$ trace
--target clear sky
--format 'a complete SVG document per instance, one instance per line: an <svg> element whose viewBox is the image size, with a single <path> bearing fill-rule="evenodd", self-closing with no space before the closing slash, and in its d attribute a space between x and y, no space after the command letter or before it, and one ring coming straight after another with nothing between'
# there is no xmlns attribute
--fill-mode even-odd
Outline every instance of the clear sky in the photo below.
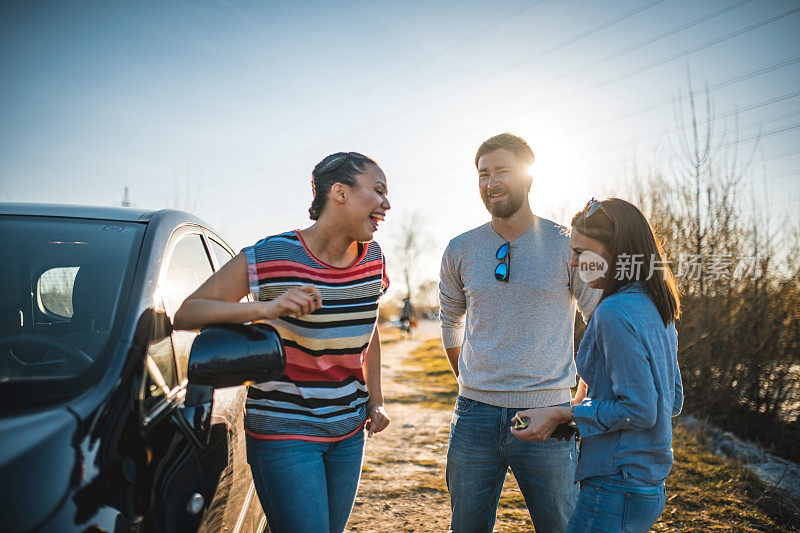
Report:
<svg viewBox="0 0 800 533"><path fill-rule="evenodd" d="M761 130L761 143L748 181L754 183L758 209L770 210L779 228L800 222L800 1L576 1L566 0L425 2L353 1L318 2L172 1L44 1L2 2L0 21L0 200L120 205L126 185L134 206L188 208L209 222L237 249L267 234L307 225L310 171L323 156L336 151L360 151L379 161L387 175L393 209L376 237L389 250L398 220L415 209L425 212L434 244L425 271L434 278L442 249L451 237L489 219L478 197L474 153L483 139L505 130L524 136L536 152L532 201L535 213L564 221L590 197L621 193L634 165L667 164L670 143L675 144L674 96L686 93L688 68L696 89L712 88L714 116L723 116L731 133L737 108L740 137L748 148Z"/></svg>

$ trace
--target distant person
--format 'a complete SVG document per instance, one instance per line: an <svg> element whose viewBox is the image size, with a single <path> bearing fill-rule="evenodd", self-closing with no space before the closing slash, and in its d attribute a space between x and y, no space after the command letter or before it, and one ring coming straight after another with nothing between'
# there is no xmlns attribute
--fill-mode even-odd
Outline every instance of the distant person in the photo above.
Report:
<svg viewBox="0 0 800 533"><path fill-rule="evenodd" d="M581 452L575 477L581 483L578 504L567 528L567 532L605 531L646 532L655 523L665 507L665 480L673 463L671 418L681 412L683 393L677 358L677 338L675 322L680 317L680 300L675 280L652 228L639 209L626 201L614 198L600 202L593 200L571 220L572 266L584 265L588 262L606 263L605 275L591 282L591 286L602 290L602 298L587 327L576 356L578 372L588 386L588 398L574 407L553 407L526 411L519 414L530 419L529 428L512 432L522 440L539 441L547 439L557 424L575 420L581 436ZM636 257L643 260L640 268L626 268L625 264L632 265Z"/></svg>
<svg viewBox="0 0 800 533"><path fill-rule="evenodd" d="M370 436L386 428L390 420L383 406L380 341L377 327L378 300L388 287L383 254L373 235L389 208L385 175L374 161L358 153L336 153L325 158L312 170L314 198L309 212L314 224L307 228L269 236L248 247L217 272L183 303L175 318L175 328L196 330L209 324L265 321L276 327L284 343L287 361L284 375L274 381L251 385L245 408L245 430L247 434L247 453L256 488L272 532L343 532L355 499L361 471L366 427ZM254 303L238 303L248 292L256 298Z"/></svg>
<svg viewBox="0 0 800 533"><path fill-rule="evenodd" d="M401 328L401 332L411 336L412 328L416 326L414 318L414 311L409 297L403 298L403 305L400 318Z"/></svg>
<svg viewBox="0 0 800 533"><path fill-rule="evenodd" d="M570 262L570 247L564 227L532 214L528 198L532 182L530 169L535 157L526 141L507 132L488 139L479 148L475 158L480 196L492 217L490 222L451 239L443 255L440 278L440 313L443 344L459 385L450 433L446 477L452 508L451 532L492 532L502 486L509 466L516 477L537 532L562 532L574 509L578 491L573 478L577 457L576 442L552 439L542 442L521 441L509 432L517 410L569 404L576 377L573 355L573 334L576 306L587 320L601 295L581 280Z"/></svg>

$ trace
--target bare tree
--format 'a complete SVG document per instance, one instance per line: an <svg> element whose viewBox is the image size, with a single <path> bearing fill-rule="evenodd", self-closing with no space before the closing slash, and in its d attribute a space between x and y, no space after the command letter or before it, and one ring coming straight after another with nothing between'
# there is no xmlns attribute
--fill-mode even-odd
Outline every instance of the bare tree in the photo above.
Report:
<svg viewBox="0 0 800 533"><path fill-rule="evenodd" d="M658 166L636 173L632 198L649 217L663 241L682 290L683 317L678 321L680 360L688 410L751 439L758 440L790 459L800 458L800 388L797 383L800 358L800 277L797 262L800 252L797 235L787 232L780 265L766 210L751 199L752 211L747 211L747 178L753 174L752 163L759 144L760 133L746 139L754 142L750 150L740 137L736 112L729 121L713 118L713 100L707 88L703 94L706 118L699 118L696 104L697 96L688 77L688 97L677 96L675 106L675 139L668 148L669 159L676 162L666 171ZM744 259L750 260L747 272L735 274ZM692 258L697 264L697 272L688 267Z"/></svg>
<svg viewBox="0 0 800 533"><path fill-rule="evenodd" d="M426 218L420 211L414 211L400 216L402 221L398 232L394 235L395 244L393 248L394 260L399 268L406 291L406 297L411 301L415 286L414 282L419 274L418 270L421 262L430 250L433 243L429 235Z"/></svg>

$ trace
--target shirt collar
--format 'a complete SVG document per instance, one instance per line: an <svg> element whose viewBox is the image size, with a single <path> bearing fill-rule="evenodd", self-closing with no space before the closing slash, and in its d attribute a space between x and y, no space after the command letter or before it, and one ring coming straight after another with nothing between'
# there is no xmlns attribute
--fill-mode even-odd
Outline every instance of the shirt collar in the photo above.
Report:
<svg viewBox="0 0 800 533"><path fill-rule="evenodd" d="M638 281L632 281L628 283L619 289L616 293L629 292L649 292L645 282L636 280Z"/></svg>

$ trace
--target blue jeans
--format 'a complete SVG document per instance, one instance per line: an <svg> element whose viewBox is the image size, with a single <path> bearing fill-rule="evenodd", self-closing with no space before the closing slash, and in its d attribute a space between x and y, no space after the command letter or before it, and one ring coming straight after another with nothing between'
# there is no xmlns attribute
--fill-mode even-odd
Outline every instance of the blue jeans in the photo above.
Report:
<svg viewBox="0 0 800 533"><path fill-rule="evenodd" d="M330 443L319 443L296 440L268 441L247 437L247 455L259 499L266 515L272 533L339 533L344 530L353 506L361 472L365 438L363 430L348 438Z"/></svg>
<svg viewBox="0 0 800 533"><path fill-rule="evenodd" d="M581 482L578 503L574 514L570 520L567 529L568 533L591 532L647 532L656 521L664 509L666 497L664 483L655 485L644 483L634 479L623 472L614 475L589 477Z"/></svg>
<svg viewBox="0 0 800 533"><path fill-rule="evenodd" d="M512 470L521 490L537 533L562 532L575 508L577 489L574 479L577 456L576 442L550 439L544 442L531 442L521 441L510 433L511 420L519 409L496 407L459 396L456 401L451 427L447 461L446 480L451 499L452 518L450 528L453 533L491 532L495 523L497 507L508 468Z"/></svg>

